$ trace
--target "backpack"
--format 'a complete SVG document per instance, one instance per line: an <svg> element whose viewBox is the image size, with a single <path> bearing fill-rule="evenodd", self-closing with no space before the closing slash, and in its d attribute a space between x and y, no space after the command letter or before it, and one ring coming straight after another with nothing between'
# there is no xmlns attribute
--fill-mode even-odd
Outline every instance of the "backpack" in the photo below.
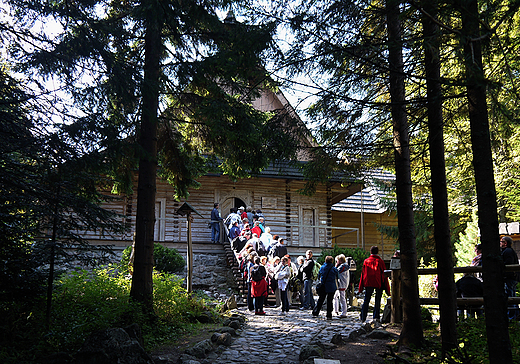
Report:
<svg viewBox="0 0 520 364"><path fill-rule="evenodd" d="M289 280L288 283L288 287L289 291L294 292L298 292L301 290L302 286L301 280L296 276L292 276Z"/></svg>
<svg viewBox="0 0 520 364"><path fill-rule="evenodd" d="M255 266L251 268L251 277L253 281L259 281L263 279L262 273L260 271L260 267L259 265L255 265Z"/></svg>
<svg viewBox="0 0 520 364"><path fill-rule="evenodd" d="M312 274L312 280L315 281L317 280L319 275L319 271L321 267L321 265L316 261L314 261L314 264Z"/></svg>
<svg viewBox="0 0 520 364"><path fill-rule="evenodd" d="M259 256L265 256L266 254L266 250L264 245L262 241L260 240L258 240L257 243L257 252Z"/></svg>

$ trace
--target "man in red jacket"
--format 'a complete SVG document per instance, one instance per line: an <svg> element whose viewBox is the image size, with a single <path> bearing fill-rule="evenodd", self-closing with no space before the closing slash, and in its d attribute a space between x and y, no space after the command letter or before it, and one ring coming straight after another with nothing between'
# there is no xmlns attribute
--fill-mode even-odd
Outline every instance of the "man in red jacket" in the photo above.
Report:
<svg viewBox="0 0 520 364"><path fill-rule="evenodd" d="M373 292L376 291L375 301L375 305L373 313L373 320L380 320L380 307L383 288L389 296L390 294L390 289L387 277L385 277L384 272L386 268L383 260L378 255L378 246L372 246L370 250L371 255L364 261L359 284L359 293L361 293L365 287L365 296L361 311L361 321L365 323L368 313L369 304Z"/></svg>

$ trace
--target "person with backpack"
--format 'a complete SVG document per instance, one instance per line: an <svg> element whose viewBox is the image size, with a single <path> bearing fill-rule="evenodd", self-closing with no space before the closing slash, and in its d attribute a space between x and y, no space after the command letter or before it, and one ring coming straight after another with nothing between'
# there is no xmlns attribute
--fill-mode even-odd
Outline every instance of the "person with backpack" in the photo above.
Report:
<svg viewBox="0 0 520 364"><path fill-rule="evenodd" d="M266 279L267 272L265 267L261 263L261 259L258 255L254 259L254 265L251 269L251 295L254 299L254 303L255 315L265 315L263 308L264 299L268 296L268 285Z"/></svg>
<svg viewBox="0 0 520 364"><path fill-rule="evenodd" d="M306 255L306 259L301 269L302 270L303 292L303 300L301 309L305 310L314 309L315 305L314 297L312 291L313 282L314 282L313 272L316 265L313 259L313 253L311 250L307 250Z"/></svg>
<svg viewBox="0 0 520 364"><path fill-rule="evenodd" d="M248 261L246 265L246 283L248 291L247 298L247 302L249 311L253 312L255 308L254 307L254 303L253 298L251 294L252 286L252 282L251 271L254 265L254 261L256 256L258 256L256 252L252 251L248 257Z"/></svg>
<svg viewBox="0 0 520 364"><path fill-rule="evenodd" d="M324 302L327 300L326 317L328 321L332 319L333 302L335 291L337 290L337 286L336 282L338 278L338 271L334 265L334 258L331 256L327 256L325 259L325 264L322 265L319 272L317 289L319 296L316 306L312 312L312 316L316 317L318 316Z"/></svg>
<svg viewBox="0 0 520 364"><path fill-rule="evenodd" d="M269 255L271 258L274 257L278 257L281 259L288 254L287 248L284 244L286 239L280 238L276 244L270 249Z"/></svg>

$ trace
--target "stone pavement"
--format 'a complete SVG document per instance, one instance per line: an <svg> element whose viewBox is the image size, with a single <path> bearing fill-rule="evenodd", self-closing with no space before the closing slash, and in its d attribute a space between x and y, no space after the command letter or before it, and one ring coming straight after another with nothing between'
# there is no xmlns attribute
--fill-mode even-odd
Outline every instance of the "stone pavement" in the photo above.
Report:
<svg viewBox="0 0 520 364"><path fill-rule="evenodd" d="M363 325L359 319L359 311L351 311L345 319L335 315L332 320L326 320L323 308L319 317L313 317L310 310L291 309L286 315L282 315L280 308L265 308L266 316L255 315L244 307L238 309L238 312L246 316L246 323L239 332L239 336L235 338L231 346L220 354L212 353L208 358L213 363L219 363L275 364L282 363L286 364L299 363L300 348L304 345L316 342L323 342L330 343L332 338L336 334L341 333L343 337L347 337L351 331L358 329Z"/></svg>

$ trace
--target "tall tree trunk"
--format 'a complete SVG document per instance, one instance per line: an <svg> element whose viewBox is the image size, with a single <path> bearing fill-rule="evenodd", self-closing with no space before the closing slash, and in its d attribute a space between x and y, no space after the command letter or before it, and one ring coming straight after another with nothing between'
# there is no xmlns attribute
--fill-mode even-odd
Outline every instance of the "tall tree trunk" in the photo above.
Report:
<svg viewBox="0 0 520 364"><path fill-rule="evenodd" d="M386 0L390 78L390 92L391 96L395 157L398 225L401 254L401 260L403 307L403 326L399 341L401 345L421 345L423 341L423 336L418 288L417 259L412 194L409 141L407 117L405 107L405 84L402 51L401 30L399 4L399 0Z"/></svg>
<svg viewBox="0 0 520 364"><path fill-rule="evenodd" d="M482 243L484 300L486 329L489 353L491 363L512 363L512 355L508 329L507 308L507 298L505 294L503 280L503 263L500 252L496 194L486 98L486 82L483 69L479 16L477 0L461 0L462 28L462 41L464 48L464 58L467 87L468 107L471 131L471 137L478 207L478 219Z"/></svg>
<svg viewBox="0 0 520 364"><path fill-rule="evenodd" d="M440 322L443 358L448 351L457 347L456 314L457 309L456 298L456 288L454 279L453 260L450 231L447 187L445 166L443 128L442 97L442 89L440 79L440 56L439 52L440 40L440 31L436 21L438 13L438 0L424 0L422 4L424 10L428 15L423 16L423 20L425 63L425 70L426 78L430 159L431 183L433 203L434 234L438 274L438 291L440 311Z"/></svg>
<svg viewBox="0 0 520 364"><path fill-rule="evenodd" d="M149 4L145 27L145 59L143 84L141 88L143 102L142 107L139 144L140 152L137 200L137 210L136 214L134 271L130 296L135 300L144 304L146 308L151 310L153 288L152 284L154 236L156 190L157 154L157 142L159 90L160 64L162 48L161 33L163 14L161 4L152 0Z"/></svg>

